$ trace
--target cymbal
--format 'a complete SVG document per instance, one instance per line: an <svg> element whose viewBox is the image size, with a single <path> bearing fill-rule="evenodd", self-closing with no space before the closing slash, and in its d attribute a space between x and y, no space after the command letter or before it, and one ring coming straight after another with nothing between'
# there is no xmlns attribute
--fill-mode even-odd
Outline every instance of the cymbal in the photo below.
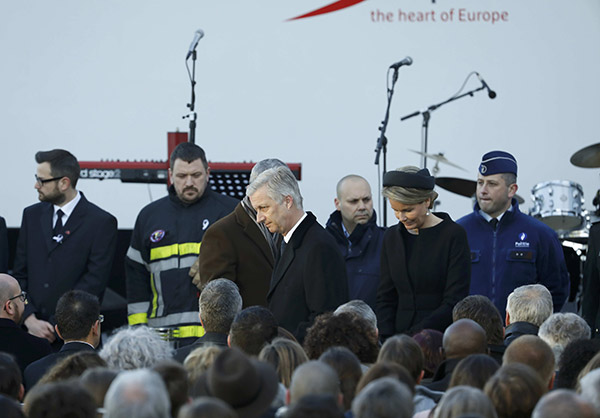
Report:
<svg viewBox="0 0 600 418"><path fill-rule="evenodd" d="M437 177L435 181L437 185L451 192L470 198L476 195L477 182L475 181L466 179L449 177ZM520 196L515 193L515 197L520 204L522 204L526 201Z"/></svg>
<svg viewBox="0 0 600 418"><path fill-rule="evenodd" d="M600 168L600 142L586 147L578 151L571 156L570 161L573 165L584 168Z"/></svg>
<svg viewBox="0 0 600 418"><path fill-rule="evenodd" d="M439 153L435 154L424 153L420 151L410 149L410 151L411 151L420 155L438 162L441 162L467 172L464 168L454 163L453 163L446 158L443 153Z"/></svg>

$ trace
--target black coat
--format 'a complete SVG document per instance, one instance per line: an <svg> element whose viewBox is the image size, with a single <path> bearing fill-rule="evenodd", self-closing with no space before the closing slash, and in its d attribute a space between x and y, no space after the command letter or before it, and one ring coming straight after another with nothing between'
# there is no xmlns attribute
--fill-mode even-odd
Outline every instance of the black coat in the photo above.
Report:
<svg viewBox="0 0 600 418"><path fill-rule="evenodd" d="M185 360L188 355L197 348L205 346L212 345L218 346L222 348L228 347L227 340L228 335L226 334L211 332L206 332L203 336L198 338L193 344L182 347L176 350L172 358L180 363L184 363Z"/></svg>
<svg viewBox="0 0 600 418"><path fill-rule="evenodd" d="M61 360L75 353L83 351L88 351L95 352L94 348L87 344L82 342L71 342L63 345L59 351L48 355L32 363L26 367L24 374L24 385L26 390L28 390L34 386L44 375L50 369Z"/></svg>
<svg viewBox="0 0 600 418"><path fill-rule="evenodd" d="M4 218L0 216L0 273L7 273L8 271L9 248L8 241L8 236L6 223Z"/></svg>
<svg viewBox="0 0 600 418"><path fill-rule="evenodd" d="M452 310L455 304L468 295L470 282L470 253L465 230L444 213L435 213L444 221L435 226L419 230L419 234L415 237L410 264L406 259L406 254L403 234L406 230L402 223L388 229L384 236L381 263L381 277L377 295L377 306L378 326L382 337L386 338L398 333L406 333L410 335L427 328L436 329L442 332L452 323Z"/></svg>
<svg viewBox="0 0 600 418"><path fill-rule="evenodd" d="M18 326L11 319L0 318L0 351L12 354L16 359L22 373L28 365L35 361L52 353L51 347L48 340L34 336L28 333Z"/></svg>
<svg viewBox="0 0 600 418"><path fill-rule="evenodd" d="M52 229L53 205L47 202L41 202L25 208L18 240L13 275L19 282L22 289L28 293L28 304L25 309L24 318L35 312L37 318L53 322L53 317L57 301L67 291L73 289L84 290L102 299L109 278L115 251L117 236L117 223L116 218L88 201L82 194L80 200L69 217L64 227L64 237L61 244L52 239L53 234Z"/></svg>
<svg viewBox="0 0 600 418"><path fill-rule="evenodd" d="M317 315L328 311L332 311L348 300L347 281L345 264L333 238L317 221L314 215L308 212L306 217L294 232L290 241L286 246L274 269L269 292L267 298L269 306L280 326L293 333L299 341L303 341L307 329L312 323Z"/></svg>
<svg viewBox="0 0 600 418"><path fill-rule="evenodd" d="M596 223L592 227L589 234L587 254L584 271L582 299L582 315L589 325L593 336L600 337L600 223Z"/></svg>

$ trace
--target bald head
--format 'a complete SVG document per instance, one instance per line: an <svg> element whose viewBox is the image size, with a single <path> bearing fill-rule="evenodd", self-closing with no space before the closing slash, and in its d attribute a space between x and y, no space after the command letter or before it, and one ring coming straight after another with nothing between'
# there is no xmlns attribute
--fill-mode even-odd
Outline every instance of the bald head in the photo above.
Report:
<svg viewBox="0 0 600 418"><path fill-rule="evenodd" d="M358 224L366 224L371 218L373 214L373 205L370 185L363 177L353 174L343 177L338 183L336 189L337 196L334 201L337 210L341 212L343 224L350 234Z"/></svg>
<svg viewBox="0 0 600 418"><path fill-rule="evenodd" d="M10 319L20 325L24 309L24 302L14 296L21 294L21 289L17 280L8 274L0 273L0 302L2 306L0 310L0 318Z"/></svg>
<svg viewBox="0 0 600 418"><path fill-rule="evenodd" d="M444 333L443 338L443 347L445 352L446 358L460 358L465 357L471 354L487 354L487 339L485 331L481 326L474 321L469 319L460 319L448 327Z"/></svg>
<svg viewBox="0 0 600 418"><path fill-rule="evenodd" d="M555 366L555 360L553 352L549 345L537 336L531 335L523 335L514 340L507 348L503 356L503 364L519 363L526 364L538 372L543 381L550 386L553 381Z"/></svg>

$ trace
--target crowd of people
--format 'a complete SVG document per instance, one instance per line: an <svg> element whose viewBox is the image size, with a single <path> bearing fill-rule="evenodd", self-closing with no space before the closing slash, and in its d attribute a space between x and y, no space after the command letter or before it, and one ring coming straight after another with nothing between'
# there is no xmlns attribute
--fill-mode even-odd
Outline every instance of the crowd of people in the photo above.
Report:
<svg viewBox="0 0 600 418"><path fill-rule="evenodd" d="M102 341L101 303L115 254L117 219L90 202L76 189L80 165L68 150L37 152L36 188L40 202L25 209L12 271L0 263L0 410L8 411L6 416L49 417L303 417L513 417L596 416L600 414L600 347L597 339L598 293L583 294L584 316L560 312L569 294L569 277L558 236L548 225L518 211L516 158L503 150L485 153L479 167L474 212L454 222L448 214L435 211L435 179L427 169L407 166L383 174L383 191L399 223L387 229L377 226L369 182L357 175L347 175L336 184L335 210L323 228L311 212L305 210L299 184L286 164L277 159L262 160L253 167L244 200L238 201L210 190L210 169L202 147L182 142L171 154L169 195L142 208L136 221L125 262L129 322ZM585 269L584 288L592 290L599 280L593 253Z"/></svg>

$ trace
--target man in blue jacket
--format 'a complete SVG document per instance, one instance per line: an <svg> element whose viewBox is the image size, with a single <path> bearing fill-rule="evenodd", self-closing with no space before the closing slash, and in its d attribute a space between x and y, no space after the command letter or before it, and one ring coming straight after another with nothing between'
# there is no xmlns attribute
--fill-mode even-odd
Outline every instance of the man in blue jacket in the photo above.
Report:
<svg viewBox="0 0 600 418"><path fill-rule="evenodd" d="M370 185L363 177L351 174L344 177L338 182L334 201L336 209L330 216L326 226L327 231L333 236L345 260L348 279L349 300L359 299L365 301L374 311L376 307L376 294L379 281L380 269L380 258L385 228L377 226Z"/></svg>
<svg viewBox="0 0 600 418"><path fill-rule="evenodd" d="M492 300L500 312L504 314L508 295L519 286L538 283L546 286L552 295L555 313L561 310L569 291L569 277L560 243L556 234L552 229L540 221L520 212L515 195L518 188L516 183L517 171L517 161L511 154L501 151L493 151L485 154L479 167L476 196L477 202L472 213L456 221L467 230L472 262L470 294L483 294Z"/></svg>

